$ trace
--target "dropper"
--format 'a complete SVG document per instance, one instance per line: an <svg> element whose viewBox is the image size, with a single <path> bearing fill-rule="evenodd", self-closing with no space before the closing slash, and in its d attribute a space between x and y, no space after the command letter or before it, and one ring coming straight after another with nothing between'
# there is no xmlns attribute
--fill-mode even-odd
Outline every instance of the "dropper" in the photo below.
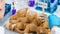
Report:
<svg viewBox="0 0 60 34"><path fill-rule="evenodd" d="M15 5L14 7L14 2L12 2L13 7L12 11L12 15L14 15L16 12Z"/></svg>

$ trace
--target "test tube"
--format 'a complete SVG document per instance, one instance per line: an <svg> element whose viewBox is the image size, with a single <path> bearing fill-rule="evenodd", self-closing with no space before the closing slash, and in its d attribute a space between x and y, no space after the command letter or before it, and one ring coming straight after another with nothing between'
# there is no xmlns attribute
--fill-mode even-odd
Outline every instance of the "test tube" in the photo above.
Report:
<svg viewBox="0 0 60 34"><path fill-rule="evenodd" d="M12 15L14 15L16 12L15 5L14 7L14 2L12 2L13 7L12 11Z"/></svg>

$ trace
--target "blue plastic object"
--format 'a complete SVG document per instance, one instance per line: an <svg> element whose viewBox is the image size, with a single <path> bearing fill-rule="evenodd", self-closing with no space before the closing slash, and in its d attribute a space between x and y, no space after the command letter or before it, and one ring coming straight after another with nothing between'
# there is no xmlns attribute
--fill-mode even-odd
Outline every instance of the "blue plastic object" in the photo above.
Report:
<svg viewBox="0 0 60 34"><path fill-rule="evenodd" d="M45 8L45 12L52 13L54 13L56 10L58 6L57 2L58 4L58 0L39 0L39 2L36 2L35 6L36 4L36 8L34 9L41 11L42 11L42 7L40 5L44 6L41 4L46 3L47 4L47 8ZM38 3L41 2L43 3ZM45 2L44 3L44 1L45 1Z"/></svg>
<svg viewBox="0 0 60 34"><path fill-rule="evenodd" d="M51 3L54 3L54 0L50 0Z"/></svg>
<svg viewBox="0 0 60 34"><path fill-rule="evenodd" d="M49 27L52 28L53 26L57 26L60 27L60 18L53 14L48 17L49 21Z"/></svg>
<svg viewBox="0 0 60 34"><path fill-rule="evenodd" d="M28 2L28 6L33 7L34 7L35 3L35 0L29 0Z"/></svg>
<svg viewBox="0 0 60 34"><path fill-rule="evenodd" d="M58 0L58 5L60 5L60 0Z"/></svg>
<svg viewBox="0 0 60 34"><path fill-rule="evenodd" d="M16 13L16 9L12 9L12 15L14 15Z"/></svg>
<svg viewBox="0 0 60 34"><path fill-rule="evenodd" d="M10 13L11 8L11 4L7 4L6 2L5 7L5 12L4 17L9 11Z"/></svg>

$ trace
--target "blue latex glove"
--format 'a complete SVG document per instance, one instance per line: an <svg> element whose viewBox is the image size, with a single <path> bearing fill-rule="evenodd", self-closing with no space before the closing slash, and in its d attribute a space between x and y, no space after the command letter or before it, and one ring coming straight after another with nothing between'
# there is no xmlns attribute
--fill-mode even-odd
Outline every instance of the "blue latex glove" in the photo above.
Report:
<svg viewBox="0 0 60 34"><path fill-rule="evenodd" d="M11 4L7 4L6 2L5 7L5 12L4 17L9 11L10 13L11 8Z"/></svg>
<svg viewBox="0 0 60 34"><path fill-rule="evenodd" d="M53 14L48 17L49 21L49 27L52 28L53 26L57 26L60 27L60 21L59 23L60 19L60 18Z"/></svg>

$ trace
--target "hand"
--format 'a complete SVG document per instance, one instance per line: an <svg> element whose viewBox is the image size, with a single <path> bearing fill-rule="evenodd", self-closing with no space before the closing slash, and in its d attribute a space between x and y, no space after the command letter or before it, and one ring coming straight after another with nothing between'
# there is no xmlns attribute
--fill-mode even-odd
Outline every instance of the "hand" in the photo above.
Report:
<svg viewBox="0 0 60 34"><path fill-rule="evenodd" d="M0 0L0 20L3 18L5 9L5 4L4 0Z"/></svg>

